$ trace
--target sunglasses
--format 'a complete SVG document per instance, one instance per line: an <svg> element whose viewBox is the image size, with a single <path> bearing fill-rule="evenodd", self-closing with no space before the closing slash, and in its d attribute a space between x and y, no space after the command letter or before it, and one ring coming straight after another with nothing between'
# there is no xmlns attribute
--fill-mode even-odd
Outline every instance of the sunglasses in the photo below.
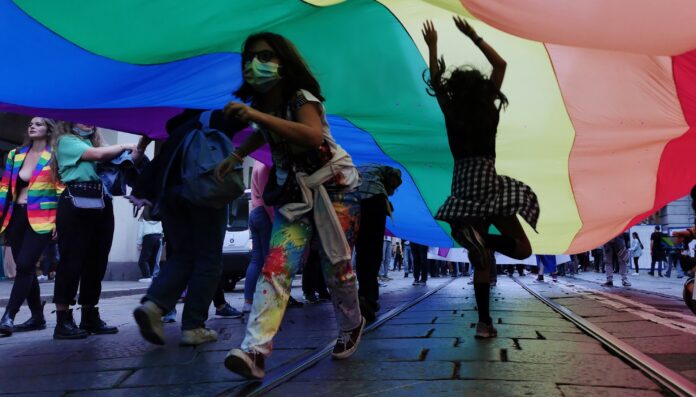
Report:
<svg viewBox="0 0 696 397"><path fill-rule="evenodd" d="M244 64L251 61L255 58L259 60L260 62L264 63L269 62L277 57L276 53L270 50L263 50L255 52L247 51L242 54L242 60Z"/></svg>

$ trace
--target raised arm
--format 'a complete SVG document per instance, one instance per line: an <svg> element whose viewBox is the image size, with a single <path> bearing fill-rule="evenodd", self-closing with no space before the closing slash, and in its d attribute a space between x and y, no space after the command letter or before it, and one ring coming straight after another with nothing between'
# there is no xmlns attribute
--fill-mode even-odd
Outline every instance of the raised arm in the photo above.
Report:
<svg viewBox="0 0 696 397"><path fill-rule="evenodd" d="M422 34L429 50L429 69L431 85L434 90L441 109L443 108L444 100L443 94L439 89L441 82L441 77L445 67L444 59L438 57L437 40L438 42L437 32L432 21L428 20L423 24Z"/></svg>
<svg viewBox="0 0 696 397"><path fill-rule="evenodd" d="M474 43L481 51L493 67L490 79L500 91L504 77L507 64L505 60L487 43L483 40L469 24L462 18L457 16L453 18L457 28L474 42Z"/></svg>

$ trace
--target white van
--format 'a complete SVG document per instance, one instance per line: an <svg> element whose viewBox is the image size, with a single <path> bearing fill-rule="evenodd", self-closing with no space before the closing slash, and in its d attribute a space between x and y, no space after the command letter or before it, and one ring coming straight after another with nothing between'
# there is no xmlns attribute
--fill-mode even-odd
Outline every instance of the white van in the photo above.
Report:
<svg viewBox="0 0 696 397"><path fill-rule="evenodd" d="M238 281L245 277L246 273L251 257L252 242L248 225L249 221L249 204L251 192L248 188L243 195L227 206L227 221L225 237L222 250L223 254L223 270L222 277L225 283L224 286L226 291L232 291Z"/></svg>

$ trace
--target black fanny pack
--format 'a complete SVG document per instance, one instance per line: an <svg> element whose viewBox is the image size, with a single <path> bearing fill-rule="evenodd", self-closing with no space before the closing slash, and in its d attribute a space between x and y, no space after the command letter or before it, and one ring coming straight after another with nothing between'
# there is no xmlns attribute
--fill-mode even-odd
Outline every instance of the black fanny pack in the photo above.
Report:
<svg viewBox="0 0 696 397"><path fill-rule="evenodd" d="M85 209L102 209L105 207L104 196L104 191L101 182L72 182L74 183L69 183L67 187L68 195L72 201L74 207Z"/></svg>

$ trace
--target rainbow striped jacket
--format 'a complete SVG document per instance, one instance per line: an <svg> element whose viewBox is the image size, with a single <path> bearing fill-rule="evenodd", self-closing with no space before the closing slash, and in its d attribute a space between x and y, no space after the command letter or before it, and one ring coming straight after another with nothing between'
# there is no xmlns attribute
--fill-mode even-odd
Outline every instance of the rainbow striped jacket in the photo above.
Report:
<svg viewBox="0 0 696 397"><path fill-rule="evenodd" d="M53 180L51 168L51 161L52 154L48 145L42 153L29 181L29 188L27 202L27 210L29 223L34 231L39 234L51 233L55 225L57 202L63 188ZM0 228L0 233L5 231L11 219L14 202L14 191L18 175L30 146L23 146L9 152L0 184L0 210L2 214L2 224Z"/></svg>

